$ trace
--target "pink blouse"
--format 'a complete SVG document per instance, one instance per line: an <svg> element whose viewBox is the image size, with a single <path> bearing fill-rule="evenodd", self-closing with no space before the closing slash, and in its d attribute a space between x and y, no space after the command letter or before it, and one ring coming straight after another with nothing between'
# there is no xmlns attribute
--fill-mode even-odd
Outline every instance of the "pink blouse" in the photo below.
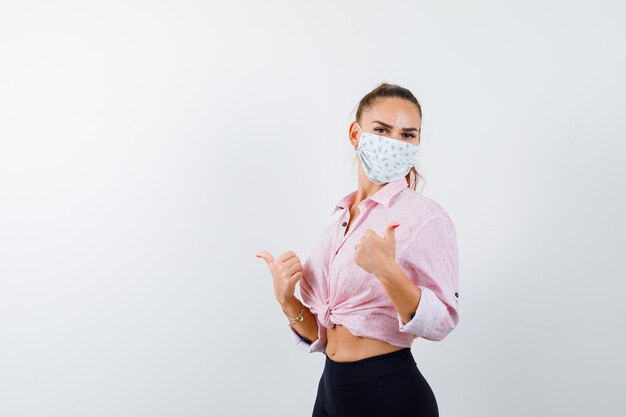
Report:
<svg viewBox="0 0 626 417"><path fill-rule="evenodd" d="M382 340L396 346L410 347L416 337L437 341L442 340L459 322L459 299L458 258L455 227L450 217L439 204L408 187L407 180L403 177L387 183L373 195L358 203L359 213L344 236L345 230L350 218L349 208L356 196L356 190L343 197L334 208L331 215L339 211L340 215L324 231L303 265L303 278L299 281L302 299L316 318L318 326L318 338L312 343L297 333L291 324L287 322L296 343L308 352L326 352L328 328L340 323L354 335ZM401 225L395 229L396 243L396 261L412 281L421 288L421 298L411 321L404 323L377 277L359 267L354 261L354 248L365 231L370 228L380 236L385 236L387 225L393 221Z"/></svg>

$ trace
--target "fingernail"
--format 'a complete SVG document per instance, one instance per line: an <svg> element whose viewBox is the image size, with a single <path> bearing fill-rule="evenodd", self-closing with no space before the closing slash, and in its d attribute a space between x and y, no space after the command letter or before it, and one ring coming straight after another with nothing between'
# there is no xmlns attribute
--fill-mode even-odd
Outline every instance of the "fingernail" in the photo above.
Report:
<svg viewBox="0 0 626 417"><path fill-rule="evenodd" d="M398 227L400 224L397 224L393 226L394 229Z"/></svg>

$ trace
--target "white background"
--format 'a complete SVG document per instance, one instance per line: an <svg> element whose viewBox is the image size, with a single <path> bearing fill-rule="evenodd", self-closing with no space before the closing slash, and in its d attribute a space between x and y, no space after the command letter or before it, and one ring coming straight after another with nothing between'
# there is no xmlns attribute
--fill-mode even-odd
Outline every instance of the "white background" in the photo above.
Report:
<svg viewBox="0 0 626 417"><path fill-rule="evenodd" d="M325 356L307 353L294 345L285 317L274 297L271 276L258 251L267 250L276 256L293 249L303 260L331 217L336 200L356 188L356 167L346 133L359 99L383 80L411 89L424 107L420 169L427 179L421 193L439 202L453 218L459 238L461 322L441 343L416 338L411 351L436 395L442 416L625 416L625 232L626 31L624 2L596 1L455 2L289 1L253 2L129 1L88 2L0 2L0 416L310 416Z"/></svg>

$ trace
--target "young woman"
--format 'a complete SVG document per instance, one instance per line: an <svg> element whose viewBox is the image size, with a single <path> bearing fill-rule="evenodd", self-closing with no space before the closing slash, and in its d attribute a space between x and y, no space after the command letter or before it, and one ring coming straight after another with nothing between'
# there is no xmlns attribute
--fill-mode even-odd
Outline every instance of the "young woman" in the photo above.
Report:
<svg viewBox="0 0 626 417"><path fill-rule="evenodd" d="M358 189L342 197L331 212L340 214L323 233L303 266L294 251L287 251L275 259L265 250L256 255L266 260L273 278L276 298L289 320L288 324L296 343L308 352L323 352L326 357L312 417L381 416L438 416L437 401L431 388L419 370L411 352L412 341L418 337L436 341L442 340L459 322L458 295L458 260L455 228L449 215L439 204L417 192L415 188L419 175L414 165L420 141L422 111L418 101L410 91L399 86L382 83L360 101L354 122L350 123L348 136L358 158ZM303 303L295 297L295 286L299 281Z"/></svg>

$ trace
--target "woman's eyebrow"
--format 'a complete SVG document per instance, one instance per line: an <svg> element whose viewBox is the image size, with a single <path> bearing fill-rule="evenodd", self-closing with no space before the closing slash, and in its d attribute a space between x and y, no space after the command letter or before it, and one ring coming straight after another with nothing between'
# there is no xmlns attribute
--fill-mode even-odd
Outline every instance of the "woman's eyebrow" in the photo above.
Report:
<svg viewBox="0 0 626 417"><path fill-rule="evenodd" d="M378 123L385 127L389 129L393 129L393 126L383 122L381 121L375 120L372 122ZM402 131L417 131L418 129L414 127L406 127L402 128Z"/></svg>

